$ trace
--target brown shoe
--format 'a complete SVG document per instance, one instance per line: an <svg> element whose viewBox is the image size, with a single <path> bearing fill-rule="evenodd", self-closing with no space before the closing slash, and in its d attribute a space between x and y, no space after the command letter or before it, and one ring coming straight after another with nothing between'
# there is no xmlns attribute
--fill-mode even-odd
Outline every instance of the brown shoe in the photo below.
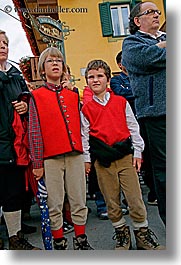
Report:
<svg viewBox="0 0 181 265"><path fill-rule="evenodd" d="M23 234L20 232L18 232L17 235L15 235L9 238L9 249L12 250L41 250L41 249L32 245L25 239Z"/></svg>
<svg viewBox="0 0 181 265"><path fill-rule="evenodd" d="M131 245L131 238L129 226L125 226L124 224L124 226L116 228L115 229L115 233L113 237L114 241L115 239L117 240L117 244L116 245L115 250L130 250L132 246Z"/></svg>
<svg viewBox="0 0 181 265"><path fill-rule="evenodd" d="M160 245L152 236L154 236L156 239L156 236L151 230L146 227L143 227L138 230L134 230L135 237L136 241L137 249L142 250L164 250L165 248L165 247Z"/></svg>

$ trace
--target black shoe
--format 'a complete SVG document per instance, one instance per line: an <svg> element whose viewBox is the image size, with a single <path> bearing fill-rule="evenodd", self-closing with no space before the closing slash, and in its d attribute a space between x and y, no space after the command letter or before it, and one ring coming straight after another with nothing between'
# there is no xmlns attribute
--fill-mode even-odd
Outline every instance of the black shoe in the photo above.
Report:
<svg viewBox="0 0 181 265"><path fill-rule="evenodd" d="M94 250L90 245L87 239L87 237L84 233L83 235L78 236L75 238L74 236L73 240L73 244L74 250Z"/></svg>
<svg viewBox="0 0 181 265"><path fill-rule="evenodd" d="M54 245L54 249L57 250L67 250L68 249L68 245L67 240L64 236L63 238L60 238L54 239L53 243Z"/></svg>
<svg viewBox="0 0 181 265"><path fill-rule="evenodd" d="M98 214L98 218L101 220L108 220L109 218L108 217L108 213L106 212L100 212L102 213Z"/></svg>
<svg viewBox="0 0 181 265"><path fill-rule="evenodd" d="M129 213L129 209L128 208L126 209L127 208L122 208L122 214L124 215L128 215Z"/></svg>
<svg viewBox="0 0 181 265"><path fill-rule="evenodd" d="M63 228L64 234L67 234L73 231L74 230L74 226L70 224L66 221L63 221Z"/></svg>
<svg viewBox="0 0 181 265"><path fill-rule="evenodd" d="M25 239L23 234L20 232L18 232L17 235L15 235L9 238L9 249L12 250L41 250L41 249L32 245Z"/></svg>
<svg viewBox="0 0 181 265"><path fill-rule="evenodd" d="M23 223L21 225L21 230L23 234L31 234L36 232L37 230L37 228L33 226L25 225L27 224Z"/></svg>

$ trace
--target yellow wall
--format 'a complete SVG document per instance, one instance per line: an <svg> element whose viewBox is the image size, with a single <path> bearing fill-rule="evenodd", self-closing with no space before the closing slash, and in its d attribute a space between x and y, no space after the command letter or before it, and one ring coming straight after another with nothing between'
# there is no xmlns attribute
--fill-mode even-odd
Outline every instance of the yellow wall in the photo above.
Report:
<svg viewBox="0 0 181 265"><path fill-rule="evenodd" d="M99 9L98 4L104 1L92 0L88 1L82 0L58 0L58 4L59 8L87 8L87 13L67 13L59 12L59 18L61 22L65 22L71 29L75 29L75 31L71 31L70 34L64 42L65 47L66 63L70 66L72 74L75 75L75 78L79 78L82 80L76 82L76 86L83 90L85 83L85 79L83 75L81 77L80 68L85 68L88 62L93 59L103 59L110 65L112 72L119 71L115 61L115 57L118 52L122 49L122 42L123 38L118 40L114 40L111 38L103 37L101 27ZM163 13L164 13L163 4L162 0L153 1ZM161 17L161 26L165 19L164 14Z"/></svg>

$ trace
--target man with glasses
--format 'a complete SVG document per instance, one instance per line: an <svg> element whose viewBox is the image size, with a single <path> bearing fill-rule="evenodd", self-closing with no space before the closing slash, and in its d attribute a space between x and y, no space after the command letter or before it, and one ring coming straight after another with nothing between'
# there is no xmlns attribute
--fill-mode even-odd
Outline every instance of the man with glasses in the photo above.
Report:
<svg viewBox="0 0 181 265"><path fill-rule="evenodd" d="M159 212L161 219L166 226L166 33L159 31L160 23L160 18L161 12L153 2L140 2L131 10L129 26L131 35L125 38L123 42L122 52L122 62L128 72L133 93L135 97L135 101L136 115L144 128L148 141L150 151L152 166L154 174L154 180Z"/></svg>

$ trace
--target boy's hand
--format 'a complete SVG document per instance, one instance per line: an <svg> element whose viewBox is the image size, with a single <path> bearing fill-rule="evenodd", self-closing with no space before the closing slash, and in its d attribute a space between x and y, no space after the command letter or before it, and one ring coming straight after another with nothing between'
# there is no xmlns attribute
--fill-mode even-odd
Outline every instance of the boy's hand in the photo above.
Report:
<svg viewBox="0 0 181 265"><path fill-rule="evenodd" d="M90 173L91 165L91 163L89 162L85 162L85 173L86 175Z"/></svg>
<svg viewBox="0 0 181 265"><path fill-rule="evenodd" d="M141 167L141 163L142 159L140 158L133 157L133 167L135 167L137 172L140 172Z"/></svg>
<svg viewBox="0 0 181 265"><path fill-rule="evenodd" d="M24 114L28 111L28 107L26 102L22 101L18 102L19 101L13 101L12 103L15 109L18 113L18 114L22 115L20 114Z"/></svg>
<svg viewBox="0 0 181 265"><path fill-rule="evenodd" d="M34 178L38 181L42 176L43 178L44 172L44 168L41 168L37 169L33 169Z"/></svg>
<svg viewBox="0 0 181 265"><path fill-rule="evenodd" d="M63 88L66 88L72 91L73 90L73 86L71 82L69 80L65 80L61 82Z"/></svg>

